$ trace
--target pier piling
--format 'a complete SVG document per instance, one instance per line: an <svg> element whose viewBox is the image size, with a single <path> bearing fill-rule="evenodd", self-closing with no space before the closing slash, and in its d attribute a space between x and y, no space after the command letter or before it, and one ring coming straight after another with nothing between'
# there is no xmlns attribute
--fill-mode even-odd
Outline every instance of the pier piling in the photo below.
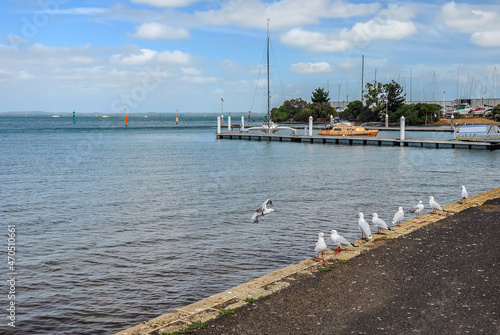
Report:
<svg viewBox="0 0 500 335"><path fill-rule="evenodd" d="M405 140L405 118L403 115L400 120L400 140L403 141Z"/></svg>

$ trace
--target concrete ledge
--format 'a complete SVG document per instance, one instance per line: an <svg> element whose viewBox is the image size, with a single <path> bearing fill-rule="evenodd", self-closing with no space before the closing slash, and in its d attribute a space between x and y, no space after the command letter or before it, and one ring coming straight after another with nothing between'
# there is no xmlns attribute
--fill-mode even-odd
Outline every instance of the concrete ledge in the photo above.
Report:
<svg viewBox="0 0 500 335"><path fill-rule="evenodd" d="M312 274L324 264L317 263L311 258L297 264L291 265L266 275L212 296L174 311L120 332L115 335L134 335L151 334L157 332L173 332L185 328L193 322L205 322L219 315L221 309L237 308L246 304L245 298L256 298L276 292L292 284L296 276ZM346 248L336 256L333 250L326 253L325 258L330 261L350 259L362 253L376 248L382 245L388 240L397 238L410 233L420 228L434 223L444 218L469 208L481 206L485 202L491 199L500 198L500 187L462 201L456 202L444 207L447 212L438 212L434 211L413 219L403 222L400 227L391 227L394 231L387 231L380 235L375 234L373 240L367 241L361 239L354 242L360 247L354 248Z"/></svg>

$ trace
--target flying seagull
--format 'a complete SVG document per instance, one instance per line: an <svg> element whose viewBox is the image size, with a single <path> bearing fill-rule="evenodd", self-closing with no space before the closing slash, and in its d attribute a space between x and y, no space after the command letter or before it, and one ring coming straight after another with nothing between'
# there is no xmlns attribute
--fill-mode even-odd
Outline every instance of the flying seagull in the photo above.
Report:
<svg viewBox="0 0 500 335"><path fill-rule="evenodd" d="M271 199L268 199L260 205L257 209L252 217L252 222L254 223L258 223L259 221L259 216L261 216L263 220L264 215L266 215L277 211L273 208L267 208L267 205L273 205Z"/></svg>
<svg viewBox="0 0 500 335"><path fill-rule="evenodd" d="M424 208L423 202L420 200L418 204L408 211L410 213L412 213L416 215L417 218L423 210Z"/></svg>
<svg viewBox="0 0 500 335"><path fill-rule="evenodd" d="M379 218L377 213L374 213L370 216L372 216L372 221L373 225L377 228L378 231L377 234L380 234L381 230L392 230L391 228L387 226L387 225L383 220Z"/></svg>
<svg viewBox="0 0 500 335"><path fill-rule="evenodd" d="M336 230L331 230L329 233L332 241L337 248L336 252L334 253L338 254L340 251L340 247L342 246L355 247L357 246L350 243L350 242L346 240L343 236L339 235L338 234Z"/></svg>
<svg viewBox="0 0 500 335"><path fill-rule="evenodd" d="M319 255L321 254L323 263L327 261L324 258L324 253L327 249L327 247L324 238L324 233L320 232L318 235L318 240L316 244L315 249L317 259L316 262L319 262Z"/></svg>
<svg viewBox="0 0 500 335"><path fill-rule="evenodd" d="M429 204L432 210L438 210L446 212L440 205L440 204L435 201L433 196L429 196Z"/></svg>

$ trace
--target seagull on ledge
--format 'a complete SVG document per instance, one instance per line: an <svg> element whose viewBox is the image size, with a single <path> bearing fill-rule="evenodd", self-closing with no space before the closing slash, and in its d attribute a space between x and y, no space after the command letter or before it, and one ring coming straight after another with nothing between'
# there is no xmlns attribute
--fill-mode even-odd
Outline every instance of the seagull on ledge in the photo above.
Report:
<svg viewBox="0 0 500 335"><path fill-rule="evenodd" d="M393 224L397 224L400 228L400 225L404 217L404 214L403 207L399 207L399 208L398 212L396 212L392 221L390 222Z"/></svg>
<svg viewBox="0 0 500 335"><path fill-rule="evenodd" d="M432 210L438 210L446 212L440 205L440 204L435 201L433 196L429 196L429 204Z"/></svg>
<svg viewBox="0 0 500 335"><path fill-rule="evenodd" d="M469 196L467 191L465 187L465 186L462 185L461 188L462 188L461 193L461 199L463 200L468 198Z"/></svg>
<svg viewBox="0 0 500 335"><path fill-rule="evenodd" d="M318 240L316 244L315 249L317 259L316 262L319 262L319 257L320 253L322 257L322 261L326 263L326 261L324 258L324 253L327 249L326 242L325 244L324 237L324 233L320 232L318 235Z"/></svg>
<svg viewBox="0 0 500 335"><path fill-rule="evenodd" d="M335 246L337 246L337 250L336 250L335 254L338 254L340 251L340 247L342 246L355 247L357 246L350 243L350 242L346 240L343 236L339 235L338 234L336 230L330 230L332 231L328 233L331 234L331 239Z"/></svg>
<svg viewBox="0 0 500 335"><path fill-rule="evenodd" d="M381 230L392 230L391 228L387 226L387 224L383 220L379 218L377 213L374 213L370 216L372 216L372 222L373 224L378 230L377 234L380 234Z"/></svg>
<svg viewBox="0 0 500 335"><path fill-rule="evenodd" d="M420 200L418 204L408 211L409 213L413 213L418 217L423 210L424 208L423 202Z"/></svg>
<svg viewBox="0 0 500 335"><path fill-rule="evenodd" d="M273 208L267 208L267 205L273 205L271 199L267 199L266 201L259 206L252 217L252 222L254 223L258 223L259 221L259 216L263 217L262 218L263 220L264 215L266 215L277 211Z"/></svg>
<svg viewBox="0 0 500 335"><path fill-rule="evenodd" d="M372 239L372 237L369 225L368 224L364 218L364 215L361 211L358 215L359 218L358 223L358 228L361 232L362 234L362 238L366 237L365 236L369 239Z"/></svg>

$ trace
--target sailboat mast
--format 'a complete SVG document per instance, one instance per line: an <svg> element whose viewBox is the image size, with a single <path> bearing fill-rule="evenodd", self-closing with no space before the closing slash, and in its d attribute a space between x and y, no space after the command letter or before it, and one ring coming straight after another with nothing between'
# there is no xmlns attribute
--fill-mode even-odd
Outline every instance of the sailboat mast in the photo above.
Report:
<svg viewBox="0 0 500 335"><path fill-rule="evenodd" d="M269 50L270 41L269 28L269 23L270 19L268 17L267 22L267 106L267 117L268 125L272 124L271 123L270 106L270 72L269 65L270 67Z"/></svg>

